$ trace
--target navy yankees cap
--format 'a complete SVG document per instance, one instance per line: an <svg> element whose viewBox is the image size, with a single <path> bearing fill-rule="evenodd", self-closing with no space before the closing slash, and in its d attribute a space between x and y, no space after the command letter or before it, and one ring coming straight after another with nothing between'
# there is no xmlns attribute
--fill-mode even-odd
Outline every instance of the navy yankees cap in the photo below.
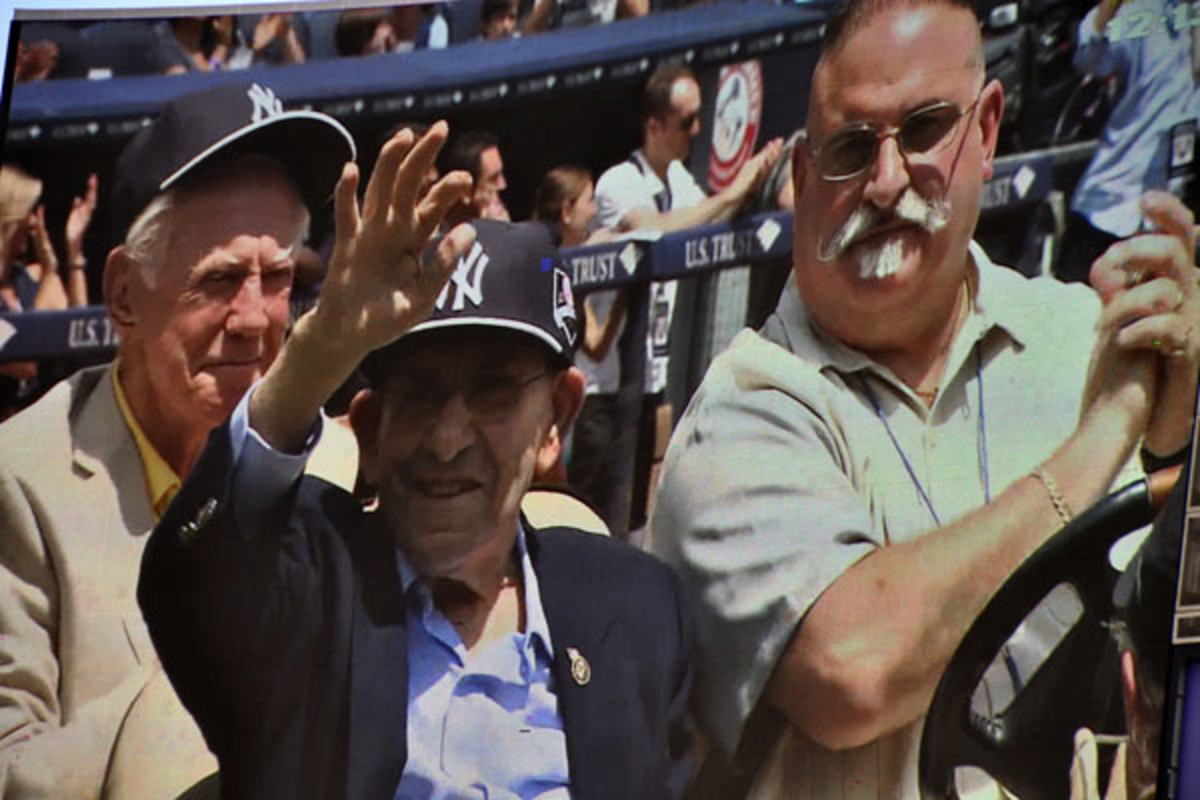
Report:
<svg viewBox="0 0 1200 800"><path fill-rule="evenodd" d="M474 328L513 332L527 336L541 344L559 364L572 364L578 331L574 298L568 271L552 239L549 228L538 222L516 223L477 219L470 222L476 233L475 241L466 253L459 258L428 319L416 325L396 342L373 352L364 360L362 371L374 381L384 376L388 355L396 347L409 345L422 335L440 331Z"/></svg>
<svg viewBox="0 0 1200 800"><path fill-rule="evenodd" d="M304 110L286 111L272 89L260 83L234 82L183 95L167 104L157 119L134 136L117 159L111 205L114 226L121 237L152 198L220 158L254 152L278 160L310 210L317 210L330 198L346 161L356 158L354 139L336 119L322 113Z"/></svg>

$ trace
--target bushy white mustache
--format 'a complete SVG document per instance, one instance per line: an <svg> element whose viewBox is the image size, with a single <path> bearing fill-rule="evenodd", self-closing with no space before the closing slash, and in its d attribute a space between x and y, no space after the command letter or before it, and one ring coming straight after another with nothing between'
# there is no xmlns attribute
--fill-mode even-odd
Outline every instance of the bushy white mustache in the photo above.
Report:
<svg viewBox="0 0 1200 800"><path fill-rule="evenodd" d="M929 233L938 233L949 221L950 205L944 198L927 200L910 186L904 193L893 209L883 210L869 204L861 204L823 245L818 245L818 261L829 262L838 258L853 244L878 228L898 220L916 224ZM890 237L877 247L868 248L860 260L860 278L881 278L896 273L903 256L902 243L899 238Z"/></svg>

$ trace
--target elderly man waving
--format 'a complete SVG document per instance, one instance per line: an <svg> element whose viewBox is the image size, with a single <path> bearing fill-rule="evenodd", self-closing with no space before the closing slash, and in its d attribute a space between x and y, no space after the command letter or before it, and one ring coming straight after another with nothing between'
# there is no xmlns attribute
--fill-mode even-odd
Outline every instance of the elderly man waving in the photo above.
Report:
<svg viewBox="0 0 1200 800"><path fill-rule="evenodd" d="M337 190L337 241L327 281L314 311L302 319L267 375L219 430L147 546L138 596L165 667L221 764L222 788L230 797L428 797L657 798L678 796L691 770L684 715L691 677L689 620L669 569L618 542L569 530L537 530L520 515L519 503L532 481L556 463L567 428L582 402L583 377L570 363L576 328L569 279L544 229L484 220L454 229L427 259L421 252L448 208L470 188L465 173L450 173L418 201L418 186L447 134L440 122L416 143L407 130L385 145L358 214L353 167L348 167ZM356 397L350 410L365 476L378 491L377 509L365 512L348 492L300 474L306 454L320 434L320 404L361 361L371 386Z"/></svg>

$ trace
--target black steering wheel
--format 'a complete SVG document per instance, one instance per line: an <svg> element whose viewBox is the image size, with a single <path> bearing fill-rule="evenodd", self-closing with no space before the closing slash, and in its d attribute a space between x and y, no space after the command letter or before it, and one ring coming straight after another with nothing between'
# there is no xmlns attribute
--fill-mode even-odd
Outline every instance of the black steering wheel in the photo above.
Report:
<svg viewBox="0 0 1200 800"><path fill-rule="evenodd" d="M1106 624L1112 613L1112 590L1119 573L1109 565L1109 549L1121 536L1153 521L1155 510L1147 480L1139 480L1107 496L1071 522L1039 548L1011 575L973 624L956 651L940 681L926 719L920 748L919 781L923 799L956 798L955 777L957 767L970 766L983 770L1022 800L1061 800L1069 795L1069 774L1075 730L1085 725L1098 733L1125 729L1116 654ZM1083 608L1079 617L1000 713L986 718L972 710L972 700L980 681L1022 622L1055 588L1065 584L1073 588Z"/></svg>

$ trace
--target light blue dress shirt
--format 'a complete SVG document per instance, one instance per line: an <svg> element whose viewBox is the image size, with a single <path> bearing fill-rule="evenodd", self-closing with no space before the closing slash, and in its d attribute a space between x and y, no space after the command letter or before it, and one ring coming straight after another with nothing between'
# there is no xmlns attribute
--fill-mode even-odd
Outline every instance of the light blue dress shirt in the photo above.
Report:
<svg viewBox="0 0 1200 800"><path fill-rule="evenodd" d="M539 585L526 546L524 528L518 531L517 545L524 581L525 630L488 642L469 654L453 625L433 605L427 580L418 576L399 550L397 560L407 604L406 623L409 681L408 686L407 763L394 797L446 800L569 800L566 741L554 685L552 643L540 599ZM302 474L309 454L318 440L325 420L319 420L300 455L289 455L272 449L248 424L248 404L253 388L236 407L231 420L231 440L234 453L233 501L241 524L254 526L253 516L264 513Z"/></svg>
<svg viewBox="0 0 1200 800"><path fill-rule="evenodd" d="M1127 0L1116 13L1124 26L1136 14L1149 14L1155 22L1146 35L1121 35L1111 42L1105 34L1096 33L1093 21L1098 9L1093 8L1080 23L1075 67L1102 77L1119 75L1124 86L1099 141L1097 152L1077 185L1070 207L1088 219L1093 226L1122 238L1139 231L1143 219L1137 202L1145 189L1166 188L1170 127L1195 115L1193 80L1190 53L1191 30L1179 32L1171 25L1160 27L1157 21L1164 16L1173 18L1176 0Z"/></svg>

